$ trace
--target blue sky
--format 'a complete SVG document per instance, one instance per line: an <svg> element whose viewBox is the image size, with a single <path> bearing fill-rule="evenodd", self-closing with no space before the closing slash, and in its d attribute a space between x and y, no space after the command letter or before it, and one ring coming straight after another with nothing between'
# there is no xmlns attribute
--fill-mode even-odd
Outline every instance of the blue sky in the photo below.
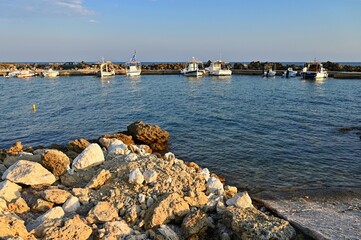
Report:
<svg viewBox="0 0 361 240"><path fill-rule="evenodd" d="M0 0L0 27L1 31L0 62L17 61L99 61L103 56L106 60L119 61L128 61L136 49L140 61L187 61L193 56L204 61L221 58L228 61L309 61L315 59L322 61L361 61L361 0L247 0L105 0Z"/></svg>

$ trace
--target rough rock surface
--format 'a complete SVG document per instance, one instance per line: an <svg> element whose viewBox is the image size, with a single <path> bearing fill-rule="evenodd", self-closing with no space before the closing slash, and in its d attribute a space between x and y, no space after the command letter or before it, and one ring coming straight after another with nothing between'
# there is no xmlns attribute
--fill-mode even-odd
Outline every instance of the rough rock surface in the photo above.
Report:
<svg viewBox="0 0 361 240"><path fill-rule="evenodd" d="M85 240L89 238L92 233L92 228L86 224L84 220L80 218L80 215L76 215L71 218L58 221L57 220L58 224L56 224L56 221L50 221L47 225L37 229L35 234L38 238L49 239L69 239Z"/></svg>
<svg viewBox="0 0 361 240"><path fill-rule="evenodd" d="M85 140L87 139L80 138L73 141L70 141L68 144L68 149L77 153L80 153L90 145L89 141Z"/></svg>
<svg viewBox="0 0 361 240"><path fill-rule="evenodd" d="M147 215L145 219L147 229L148 228L152 228L166 223L178 217L182 217L186 215L190 211L188 203L177 193L173 193L166 196L162 199L152 208L148 210Z"/></svg>
<svg viewBox="0 0 361 240"><path fill-rule="evenodd" d="M8 204L8 206L9 212L19 214L23 214L29 211L30 209L29 207L23 198L20 197L14 201Z"/></svg>
<svg viewBox="0 0 361 240"><path fill-rule="evenodd" d="M338 197L328 197L326 201L322 198L309 199L307 196L296 197L291 199L282 199L262 200L263 204L290 222L307 235L315 239L361 239L361 210L360 212L361 201L361 197L350 197L343 193L340 200Z"/></svg>
<svg viewBox="0 0 361 240"><path fill-rule="evenodd" d="M60 189L48 189L44 191L43 196L44 200L55 203L56 204L63 204L71 195L70 193L64 190Z"/></svg>
<svg viewBox="0 0 361 240"><path fill-rule="evenodd" d="M38 163L22 160L20 160L14 164L7 169L3 175L1 179L7 179L13 182L28 185L49 185L53 184L56 180L55 176L42 166Z"/></svg>
<svg viewBox="0 0 361 240"><path fill-rule="evenodd" d="M69 167L70 163L69 157L62 152L57 150L48 150L43 154L42 155L41 164L56 176L58 176L62 175L66 172L68 167Z"/></svg>
<svg viewBox="0 0 361 240"><path fill-rule="evenodd" d="M172 153L166 153L163 158L159 153L153 154L148 145L128 145L116 138L103 138L98 139L104 150L96 144L90 144L73 162L73 168L62 174L56 182L55 177L38 163L31 162L37 164L53 178L54 182L46 184L38 182L45 176L35 174L38 170L32 167L22 168L14 171L21 160L10 166L3 178L12 171L22 178L30 175L32 179L27 179L22 188L15 184L12 188L0 187L0 234L7 233L6 238L19 236L25 239L37 238L44 239L140 239L238 239L243 237L256 236L261 232L265 236L282 238L288 230L292 238L292 229L287 222L260 212L249 202L249 208L237 208L238 198L247 194L237 194L237 189L231 186L225 187L219 177L194 163L187 163L178 158ZM87 148L96 147L97 154L89 154ZM34 155L44 154L49 150L35 150ZM91 162L79 162L85 155ZM4 180L0 186L12 183L8 180ZM131 173L138 173L134 179L129 177ZM12 225L19 226L12 229L8 227ZM3 199L7 195L8 202ZM17 216L10 212L17 212Z"/></svg>
<svg viewBox="0 0 361 240"><path fill-rule="evenodd" d="M111 139L116 139L120 140L124 143L128 145L134 145L134 140L133 142L132 136L127 135L122 133L117 133L115 134L107 134L102 136L102 138Z"/></svg>
<svg viewBox="0 0 361 240"><path fill-rule="evenodd" d="M13 144L13 146L8 149L7 154L12 155L16 155L20 153L23 149L23 146L21 142L15 142L17 143Z"/></svg>
<svg viewBox="0 0 361 240"><path fill-rule="evenodd" d="M266 215L253 207L245 208L244 209L231 206L233 207L228 207L223 217L224 219L225 225L232 229L237 237L240 239L255 239L259 240L276 239L283 239L285 240L294 238L296 235L294 228L286 221L275 217Z"/></svg>
<svg viewBox="0 0 361 240"><path fill-rule="evenodd" d="M19 237L22 239L37 239L29 233L26 228L24 224L24 223L25 222L15 215L9 214L0 214L0 238L3 239L11 239L9 238L18 239L15 237Z"/></svg>
<svg viewBox="0 0 361 240"><path fill-rule="evenodd" d="M99 202L89 213L87 219L90 222L106 222L111 221L118 218L118 215L117 210L112 203L104 201L103 202Z"/></svg>
<svg viewBox="0 0 361 240"><path fill-rule="evenodd" d="M20 189L21 191L22 187L8 180L7 180L0 182L0 197L4 199L9 202L21 196Z"/></svg>
<svg viewBox="0 0 361 240"><path fill-rule="evenodd" d="M107 180L111 178L111 174L110 171L103 169L102 169L97 175L92 178L90 182L85 186L88 188L97 188L102 186Z"/></svg>
<svg viewBox="0 0 361 240"><path fill-rule="evenodd" d="M153 151L161 151L166 149L167 147L167 142L169 138L169 134L167 131L163 130L158 126L149 124L146 124L140 121L141 122L137 122L133 123L127 127L129 133L132 135L135 140L144 143L148 145L152 148Z"/></svg>

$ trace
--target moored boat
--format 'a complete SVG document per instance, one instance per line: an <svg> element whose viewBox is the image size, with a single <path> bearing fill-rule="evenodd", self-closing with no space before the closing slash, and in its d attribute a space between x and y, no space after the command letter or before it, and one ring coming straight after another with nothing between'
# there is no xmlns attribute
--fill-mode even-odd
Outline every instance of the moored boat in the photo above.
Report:
<svg viewBox="0 0 361 240"><path fill-rule="evenodd" d="M18 78L30 78L36 76L36 72L31 70L23 70L21 71L20 72L20 73L15 76Z"/></svg>
<svg viewBox="0 0 361 240"><path fill-rule="evenodd" d="M307 63L305 64L301 74L303 79L320 80L324 79L328 77L328 73L321 63L315 61L313 62Z"/></svg>
<svg viewBox="0 0 361 240"><path fill-rule="evenodd" d="M59 71L54 70L51 68L47 70L42 72L43 73L41 73L43 77L52 78L59 76Z"/></svg>
<svg viewBox="0 0 361 240"><path fill-rule="evenodd" d="M264 70L263 77L268 77L266 78L271 77L275 77L276 76L276 72L274 69L273 71L271 67L270 69L269 69L265 71Z"/></svg>
<svg viewBox="0 0 361 240"><path fill-rule="evenodd" d="M229 65L227 65L224 61L220 60L218 60L216 61L211 63L209 67L205 69L205 70L209 72L209 75L216 76L229 76L233 73L232 72L230 69Z"/></svg>
<svg viewBox="0 0 361 240"><path fill-rule="evenodd" d="M131 62L126 63L126 76L132 77L133 76L140 76L141 72L141 64L140 62L136 60L136 52L135 52L130 61Z"/></svg>
<svg viewBox="0 0 361 240"><path fill-rule="evenodd" d="M298 76L297 75L297 71L294 71L293 68L288 68L285 72L284 70L282 77L286 78L290 78Z"/></svg>
<svg viewBox="0 0 361 240"><path fill-rule="evenodd" d="M2 75L6 78L18 77L16 76L19 75L21 71L19 70L13 70L15 71L8 72Z"/></svg>
<svg viewBox="0 0 361 240"><path fill-rule="evenodd" d="M202 62L195 60L194 56L191 61L187 62L187 64L185 68L181 70L181 74L188 77L199 77L204 75L205 71L200 68L201 65L202 67Z"/></svg>
<svg viewBox="0 0 361 240"><path fill-rule="evenodd" d="M114 76L115 74L115 70L111 62L109 61L105 62L104 62L100 64L100 70L97 72L97 76L103 78L103 77L107 77Z"/></svg>

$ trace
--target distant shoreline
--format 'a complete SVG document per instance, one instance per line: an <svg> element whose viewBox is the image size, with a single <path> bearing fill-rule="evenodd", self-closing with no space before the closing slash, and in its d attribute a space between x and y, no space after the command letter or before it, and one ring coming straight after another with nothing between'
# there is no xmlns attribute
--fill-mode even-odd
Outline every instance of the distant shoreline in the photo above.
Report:
<svg viewBox="0 0 361 240"><path fill-rule="evenodd" d="M60 76L80 76L95 75L98 70L99 72L99 63L87 63L83 61L81 62L49 63L39 63L35 62L31 63L0 63L0 76L15 70L32 70L40 75L44 70L51 68L60 72ZM299 72L302 70L304 62L290 62L286 63L276 62L266 62L254 61L249 63L236 62L234 63L229 63L230 66L234 75L262 75L266 69L272 69L276 71L279 76L290 67ZM361 62L355 62L343 64L330 62L322 62L324 67L328 70L329 76L340 79L361 79ZM176 75L180 74L180 70L184 68L186 64L185 62L172 62L166 63L144 62L142 64L142 75ZM117 75L125 75L125 71L126 67L124 63L114 63L113 64ZM205 67L209 67L210 61L203 63Z"/></svg>

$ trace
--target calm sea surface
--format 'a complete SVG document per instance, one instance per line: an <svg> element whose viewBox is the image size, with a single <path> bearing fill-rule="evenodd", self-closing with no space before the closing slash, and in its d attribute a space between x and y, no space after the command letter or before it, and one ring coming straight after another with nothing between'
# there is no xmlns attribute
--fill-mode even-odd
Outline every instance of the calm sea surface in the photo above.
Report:
<svg viewBox="0 0 361 240"><path fill-rule="evenodd" d="M361 81L353 80L336 80L331 78L320 83L295 79L267 79L256 76L233 76L229 78L220 78L206 77L198 79L191 79L180 76L143 76L133 79L120 76L105 80L93 77L60 77L55 79L35 78L25 80L0 78L0 148L8 148L16 141L22 141L24 145L48 145L52 143L65 144L70 140L81 137L92 139L106 133L113 133L125 130L130 123L139 120L160 126L171 133L170 150L179 158L189 161L193 161L225 177L229 183L256 193L263 190L286 191L304 189L354 188L361 187L361 142L357 132L341 133L338 129L344 127L361 126ZM37 113L32 112L33 102L37 105Z"/></svg>

